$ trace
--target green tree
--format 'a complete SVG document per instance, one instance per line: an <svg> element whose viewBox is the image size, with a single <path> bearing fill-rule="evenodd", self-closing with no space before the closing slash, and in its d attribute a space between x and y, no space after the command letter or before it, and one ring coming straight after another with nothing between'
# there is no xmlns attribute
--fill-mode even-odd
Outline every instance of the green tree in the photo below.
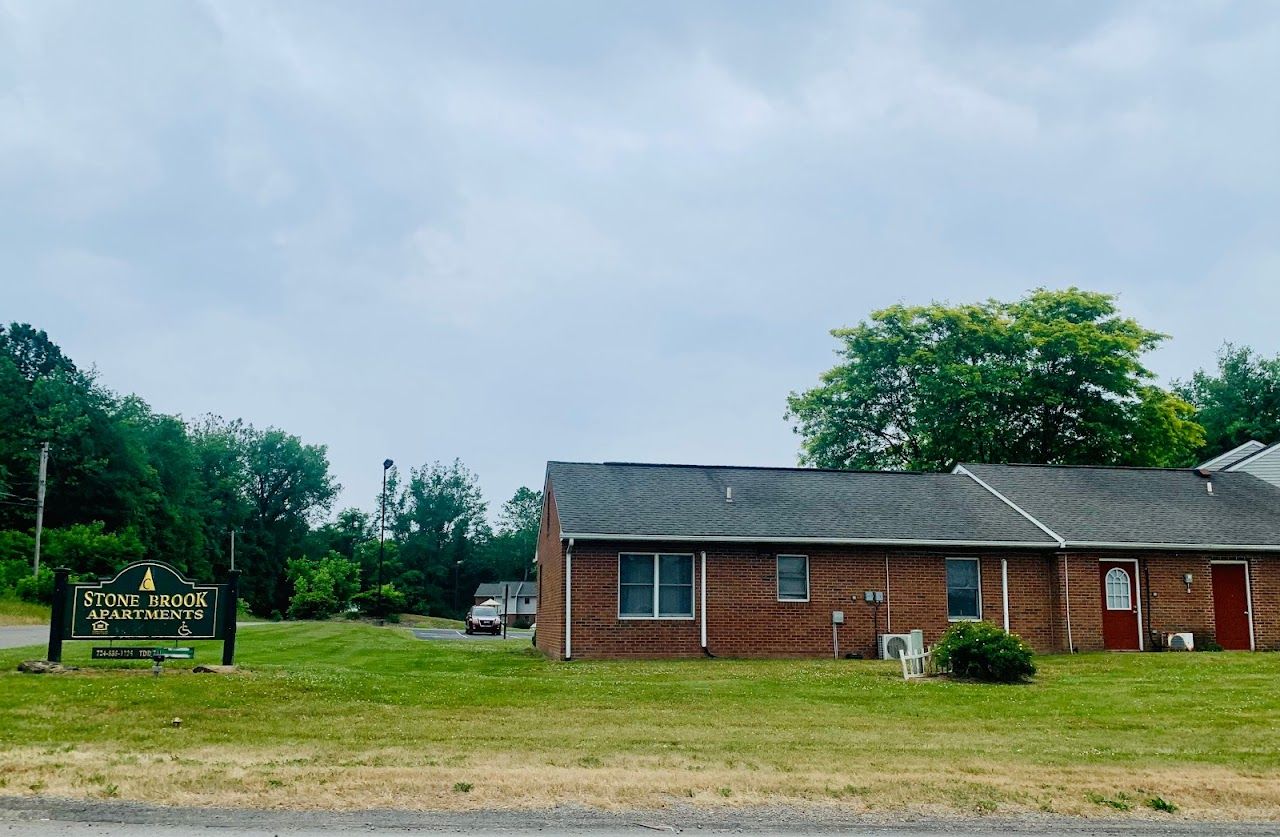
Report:
<svg viewBox="0 0 1280 837"><path fill-rule="evenodd" d="M474 475L457 460L447 466L437 462L412 470L408 481L388 509L389 527L398 543L396 587L406 595L408 606L416 612L458 614L471 587L482 570L477 559L490 532L485 518L486 506Z"/></svg>
<svg viewBox="0 0 1280 837"><path fill-rule="evenodd" d="M825 467L941 470L961 461L1085 464L1184 464L1203 439L1185 401L1149 383L1152 375L1140 358L1166 338L1119 314L1112 295L1070 289L1058 291L1039 289L1018 301L961 305L895 306L874 312L866 323L831 332L840 342L841 363L823 375L817 387L789 396L787 415L802 438L802 462Z"/></svg>
<svg viewBox="0 0 1280 837"><path fill-rule="evenodd" d="M484 581L519 580L528 578L535 568L533 562L541 521L542 494L527 487L521 487L500 509L495 530L484 546Z"/></svg>
<svg viewBox="0 0 1280 837"><path fill-rule="evenodd" d="M332 552L318 559L306 558L291 558L287 563L287 577L294 587L288 609L289 617L297 619L323 619L346 610L359 590L359 567L354 561Z"/></svg>
<svg viewBox="0 0 1280 837"><path fill-rule="evenodd" d="M1175 383L1175 391L1195 407L1195 418L1205 428L1205 442L1200 454L1207 457L1227 451L1251 439L1270 444L1280 440L1280 356L1268 358L1257 355L1252 349L1227 343L1218 351L1215 371L1196 371L1189 381Z"/></svg>

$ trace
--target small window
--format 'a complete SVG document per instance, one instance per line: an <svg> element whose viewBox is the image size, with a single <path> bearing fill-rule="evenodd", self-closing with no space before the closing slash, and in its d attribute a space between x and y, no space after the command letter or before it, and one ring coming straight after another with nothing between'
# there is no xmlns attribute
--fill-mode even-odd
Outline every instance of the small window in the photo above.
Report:
<svg viewBox="0 0 1280 837"><path fill-rule="evenodd" d="M976 558L946 559L946 574L948 609L948 617L952 620L976 620L981 618L981 604L979 562Z"/></svg>
<svg viewBox="0 0 1280 837"><path fill-rule="evenodd" d="M1106 600L1107 610L1132 610L1131 586L1130 576L1124 569L1116 567L1110 570L1105 577Z"/></svg>
<svg viewBox="0 0 1280 837"><path fill-rule="evenodd" d="M620 554L619 559L619 615L624 618L691 618L693 614L693 556L664 554Z"/></svg>
<svg viewBox="0 0 1280 837"><path fill-rule="evenodd" d="M782 601L798 601L805 602L809 600L808 556L796 555L778 555L776 561L777 585L777 600Z"/></svg>

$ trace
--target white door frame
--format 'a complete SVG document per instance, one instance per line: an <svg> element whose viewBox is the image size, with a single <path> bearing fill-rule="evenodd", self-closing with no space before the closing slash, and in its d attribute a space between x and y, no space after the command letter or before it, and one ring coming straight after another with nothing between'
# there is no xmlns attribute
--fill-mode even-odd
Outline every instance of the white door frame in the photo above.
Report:
<svg viewBox="0 0 1280 837"><path fill-rule="evenodd" d="M1254 619L1251 591L1251 566L1249 560L1235 559L1229 559L1218 560L1210 560L1211 566L1216 564L1233 565L1243 565L1246 585L1246 602L1249 630L1250 651L1256 651ZM1212 587L1212 574L1210 579L1211 589L1211 597L1213 592ZM1216 618L1215 620L1215 634L1216 632Z"/></svg>
<svg viewBox="0 0 1280 837"><path fill-rule="evenodd" d="M1121 558L1099 557L1098 563L1130 563L1134 564L1133 577L1133 587L1135 598L1137 604L1138 634L1139 651L1145 651L1145 625L1143 617L1141 580L1139 569L1139 560L1135 558ZM1101 602L1102 609L1106 610L1105 590ZM1103 633L1103 642L1105 648L1105 632ZM1100 582L1103 577L1099 576Z"/></svg>

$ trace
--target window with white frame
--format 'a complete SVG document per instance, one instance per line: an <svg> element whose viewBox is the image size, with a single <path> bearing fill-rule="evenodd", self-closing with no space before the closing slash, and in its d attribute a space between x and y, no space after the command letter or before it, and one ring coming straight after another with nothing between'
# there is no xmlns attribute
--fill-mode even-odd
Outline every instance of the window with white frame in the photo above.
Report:
<svg viewBox="0 0 1280 837"><path fill-rule="evenodd" d="M792 601L807 602L809 597L808 557L800 555L778 555L776 559L777 597L778 601Z"/></svg>
<svg viewBox="0 0 1280 837"><path fill-rule="evenodd" d="M948 618L954 620L976 620L981 618L981 603L979 561L975 558L947 558L946 563L946 575L948 610Z"/></svg>
<svg viewBox="0 0 1280 837"><path fill-rule="evenodd" d="M1131 584L1129 574L1123 569L1119 567L1110 569L1105 578L1106 602L1108 610L1128 610L1132 609Z"/></svg>
<svg viewBox="0 0 1280 837"><path fill-rule="evenodd" d="M619 555L619 616L625 618L691 618L693 614L693 556L676 554L624 553Z"/></svg>

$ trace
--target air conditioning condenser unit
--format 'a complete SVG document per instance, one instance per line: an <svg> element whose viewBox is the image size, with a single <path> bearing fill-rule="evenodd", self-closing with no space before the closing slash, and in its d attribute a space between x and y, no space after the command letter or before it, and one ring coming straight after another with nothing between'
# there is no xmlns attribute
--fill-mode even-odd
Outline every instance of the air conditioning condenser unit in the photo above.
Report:
<svg viewBox="0 0 1280 837"><path fill-rule="evenodd" d="M919 654L923 652L923 632L919 630L914 630L909 633L895 634L884 634L880 635L879 655L881 659L900 659L904 653Z"/></svg>
<svg viewBox="0 0 1280 837"><path fill-rule="evenodd" d="M1190 651L1194 650L1194 634L1190 632L1177 632L1165 634L1165 646L1168 650L1175 651Z"/></svg>

